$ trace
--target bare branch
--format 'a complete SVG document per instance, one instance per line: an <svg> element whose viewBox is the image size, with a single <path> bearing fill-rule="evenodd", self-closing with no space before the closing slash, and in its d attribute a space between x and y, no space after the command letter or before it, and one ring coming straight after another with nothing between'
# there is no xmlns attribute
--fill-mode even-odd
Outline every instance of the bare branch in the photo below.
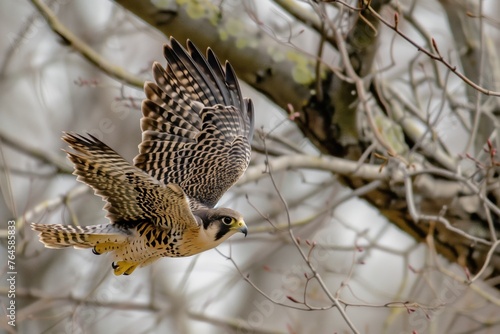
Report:
<svg viewBox="0 0 500 334"><path fill-rule="evenodd" d="M104 72L120 81L132 86L142 89L144 84L144 80L129 73L123 68L112 63L104 59L98 54L87 44L83 40L79 38L63 25L49 7L41 0L31 0L34 6L38 9L40 13L47 21L47 22L54 32L58 34L64 41L89 61Z"/></svg>

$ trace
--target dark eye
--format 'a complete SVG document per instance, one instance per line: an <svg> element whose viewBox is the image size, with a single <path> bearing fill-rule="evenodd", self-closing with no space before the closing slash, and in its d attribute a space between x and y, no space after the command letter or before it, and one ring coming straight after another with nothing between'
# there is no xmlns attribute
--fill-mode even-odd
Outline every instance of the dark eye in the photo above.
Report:
<svg viewBox="0 0 500 334"><path fill-rule="evenodd" d="M233 219L229 217L224 217L223 216L222 221L225 225L230 225L232 223Z"/></svg>

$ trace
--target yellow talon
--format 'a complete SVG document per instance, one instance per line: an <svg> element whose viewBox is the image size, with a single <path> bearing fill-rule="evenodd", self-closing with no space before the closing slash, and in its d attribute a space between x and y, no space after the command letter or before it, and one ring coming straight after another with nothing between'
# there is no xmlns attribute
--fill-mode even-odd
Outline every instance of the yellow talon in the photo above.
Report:
<svg viewBox="0 0 500 334"><path fill-rule="evenodd" d="M134 262L124 261L119 261L117 262L112 264L112 266L114 270L114 274L117 276L124 274L125 275L129 275L137 268L138 264L139 263Z"/></svg>
<svg viewBox="0 0 500 334"><path fill-rule="evenodd" d="M92 250L94 254L99 255L103 254L110 251L117 249L116 244L112 243L102 243L95 245Z"/></svg>
<svg viewBox="0 0 500 334"><path fill-rule="evenodd" d="M130 268L126 270L124 274L125 275L129 275L137 268L138 264L134 264L133 266L129 267Z"/></svg>

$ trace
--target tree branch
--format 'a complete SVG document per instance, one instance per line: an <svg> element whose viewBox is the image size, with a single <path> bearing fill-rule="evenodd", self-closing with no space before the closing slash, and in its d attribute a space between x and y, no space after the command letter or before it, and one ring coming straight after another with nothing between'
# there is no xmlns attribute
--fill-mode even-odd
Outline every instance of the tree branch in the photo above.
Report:
<svg viewBox="0 0 500 334"><path fill-rule="evenodd" d="M144 80L126 71L123 67L117 66L103 58L81 39L79 38L68 29L59 21L54 13L42 0L31 0L31 1L45 19L53 31L61 37L67 44L78 52L90 62L103 71L112 77L129 85L142 89L144 84Z"/></svg>

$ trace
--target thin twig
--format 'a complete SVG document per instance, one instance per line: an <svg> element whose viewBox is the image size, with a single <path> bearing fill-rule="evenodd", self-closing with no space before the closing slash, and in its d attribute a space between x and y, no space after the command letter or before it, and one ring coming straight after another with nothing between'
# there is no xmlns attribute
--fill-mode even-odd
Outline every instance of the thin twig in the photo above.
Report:
<svg viewBox="0 0 500 334"><path fill-rule="evenodd" d="M42 291L35 289L25 289L17 287L15 295L19 298L24 298L37 299L43 302L47 307L52 306L52 302L57 301L79 305L104 308L110 308L115 310L132 311L143 311L157 313L166 310L154 303L144 303L132 301L98 301L92 300L89 296L77 297L70 294L51 295L47 296ZM238 329L244 332L248 332L266 334L284 334L284 332L276 330L262 328L258 329L251 326L242 319L236 318L221 318L212 316L202 312L198 312L190 310L186 310L186 314L189 318L203 322L223 327L227 326L234 329ZM6 294L8 289L4 288L0 288L1 294ZM34 317L34 313L30 313L30 318ZM170 312L174 311L170 308Z"/></svg>
<svg viewBox="0 0 500 334"><path fill-rule="evenodd" d="M45 19L54 32L58 34L64 41L94 65L112 77L129 85L142 89L144 84L144 80L126 71L123 67L117 66L103 58L81 39L74 34L60 22L54 12L41 0L31 0L31 1Z"/></svg>
<svg viewBox="0 0 500 334"><path fill-rule="evenodd" d="M436 54L419 45L419 44L406 35L400 30L398 29L396 25L392 24L385 19L379 14L370 6L368 6L369 11L379 20L385 25L389 28L394 31L400 36L415 47L418 51L423 53L432 59L440 62L456 75L458 77L468 85L486 95L496 96L500 96L500 92L489 90L475 83L457 69L457 67L445 60L438 50L436 42L433 39L433 45L435 49Z"/></svg>
<svg viewBox="0 0 500 334"><path fill-rule="evenodd" d="M36 159L46 163L55 167L57 173L70 174L73 172L72 168L69 168L64 159L63 159L58 156L54 156L45 151L29 146L24 143L19 139L14 139L4 133L0 132L0 143L3 143L9 146Z"/></svg>
<svg viewBox="0 0 500 334"><path fill-rule="evenodd" d="M289 234L292 241L297 249L299 253L306 263L324 292L327 296L333 303L336 307L344 320L354 333L359 333L359 332L354 325L351 320L347 315L338 298L334 297L326 285L321 276L306 255L298 243L297 239L290 225L291 221L290 213L288 208L287 203L276 184L271 167L269 165L269 175L272 183L285 209L289 226Z"/></svg>

